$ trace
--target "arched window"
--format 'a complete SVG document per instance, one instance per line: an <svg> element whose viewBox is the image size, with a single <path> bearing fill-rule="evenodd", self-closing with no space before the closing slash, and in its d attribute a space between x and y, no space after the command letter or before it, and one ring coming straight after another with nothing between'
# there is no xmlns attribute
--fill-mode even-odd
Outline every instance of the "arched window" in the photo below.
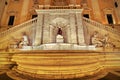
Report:
<svg viewBox="0 0 120 80"><path fill-rule="evenodd" d="M113 24L113 19L112 14L106 14L107 16L108 24Z"/></svg>
<svg viewBox="0 0 120 80"><path fill-rule="evenodd" d="M118 3L116 1L114 4L116 8L118 7Z"/></svg>
<svg viewBox="0 0 120 80"><path fill-rule="evenodd" d="M15 16L13 15L14 16L10 16L9 19L8 26L12 26L14 23Z"/></svg>

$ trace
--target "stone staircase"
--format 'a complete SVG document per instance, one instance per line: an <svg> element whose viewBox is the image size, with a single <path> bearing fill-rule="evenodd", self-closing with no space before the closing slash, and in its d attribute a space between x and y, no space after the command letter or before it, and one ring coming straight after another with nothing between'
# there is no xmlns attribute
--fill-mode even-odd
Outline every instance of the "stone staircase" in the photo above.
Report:
<svg viewBox="0 0 120 80"><path fill-rule="evenodd" d="M83 22L88 23L92 25L94 25L94 27L98 27L97 28L105 30L110 32L116 35L117 36L119 36L120 35L120 31L118 31L118 30L113 28L109 26L107 26L105 25L90 19L83 17Z"/></svg>
<svg viewBox="0 0 120 80"><path fill-rule="evenodd" d="M52 79L50 80L57 79L69 79L80 78L85 77L82 79L76 79L79 80L96 80L105 76L109 71L120 70L120 56L119 52L104 52L86 51L81 50L83 51L77 50L79 51L68 50L58 51L60 50L53 51L47 50L44 50L40 51L27 51L19 52L13 55L12 60L12 61L17 62L15 63L19 66L13 68L12 71L8 72L8 74L11 78L19 80L25 79L26 80L28 79L30 80L34 80ZM29 79L30 78L35 78L33 79Z"/></svg>
<svg viewBox="0 0 120 80"><path fill-rule="evenodd" d="M10 30L3 31L5 32L0 33L0 50L3 51L1 50L6 49L12 45L16 44L17 40L19 40L21 37L23 32L27 32L31 39L35 36L35 30L37 21L37 18L35 18L33 19L21 24L9 29ZM83 25L86 29L88 35L89 33L89 37L91 36L94 31L98 31L101 35L103 38L103 35L108 34L110 35L111 41L111 42L117 46L118 47L120 47L120 32L117 30L108 26L106 26L102 24L97 22L83 17ZM34 33L34 34L31 35L31 33Z"/></svg>
<svg viewBox="0 0 120 80"><path fill-rule="evenodd" d="M16 40L19 40L21 37L23 32L27 32L29 36L31 32L32 33L34 30L36 26L37 18L33 18L35 19L30 20L19 25L15 26L14 27L9 29L10 30L3 31L5 32L0 33L0 50L1 50L5 49L9 47L9 45L16 44ZM31 37L33 36L32 34Z"/></svg>
<svg viewBox="0 0 120 80"><path fill-rule="evenodd" d="M89 38L93 33L93 32L97 31L100 35L100 37L102 37L106 34L109 34L110 35L110 39L111 43L113 43L116 47L120 47L120 31L118 31L118 30L113 28L109 26L104 25L93 20L91 20L87 18L84 18L83 16L83 24L86 29L87 29L87 33L89 34Z"/></svg>
<svg viewBox="0 0 120 80"><path fill-rule="evenodd" d="M0 51L0 74L2 74L9 70L11 70L9 69L13 67L11 66L15 63L11 61L11 58L13 54L5 53L1 53Z"/></svg>
<svg viewBox="0 0 120 80"><path fill-rule="evenodd" d="M16 63L18 66L13 68L12 71L6 73L12 78L13 78L17 76L17 79L20 78L19 80L21 80L25 78L38 78L35 80L42 78L50 79L48 78L55 79L61 79L73 78L86 77L84 80L88 77L89 78L90 76L92 80L95 80L104 76L110 71L115 69L120 70L120 56L119 52L104 52L84 51L79 51L81 50L75 51L71 50L63 51L48 51L50 50L45 51L45 50L40 51L34 50L36 51L30 51L14 52L10 52L13 54L7 54L3 52L3 53L0 51L0 64L1 74L5 72L10 69L11 65ZM7 52L7 47L8 49L9 45L14 44L15 40L14 42L15 39L20 39L23 32L27 32L30 37L33 38L31 37L35 36L30 34L35 32L35 31L37 20L37 18L36 18L16 26L4 32L0 33L0 50L3 50L5 49ZM97 31L102 35L106 34L110 34L111 39L114 41L114 44L120 46L120 37L119 39L120 32L116 30L109 27L110 26L105 26L99 23L89 19L83 18L83 24L86 29L87 33L91 34L89 36L95 31ZM100 76L92 77L91 77L91 76L95 74Z"/></svg>

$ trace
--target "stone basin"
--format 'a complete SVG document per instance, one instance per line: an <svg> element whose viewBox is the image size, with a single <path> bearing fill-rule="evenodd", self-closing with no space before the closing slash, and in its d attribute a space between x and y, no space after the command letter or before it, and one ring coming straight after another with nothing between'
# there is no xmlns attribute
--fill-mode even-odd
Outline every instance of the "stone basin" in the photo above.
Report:
<svg viewBox="0 0 120 80"><path fill-rule="evenodd" d="M96 50L95 45L79 45L75 44L63 43L52 43L50 44L43 44L39 46L22 46L24 47L20 50L95 50L95 48Z"/></svg>
<svg viewBox="0 0 120 80"><path fill-rule="evenodd" d="M16 54L13 55L12 60L13 61L17 63L15 64L19 65L12 70L15 71L13 73L10 73L9 76L11 77L15 76L16 73L14 73L15 72L17 72L18 73L25 76L29 76L33 78L42 79L70 79L79 78L87 76L92 76L94 77L91 78L96 79L100 78L104 76L108 73L107 70L104 69L108 68L112 68L116 67L120 68L120 55L118 54L114 54L98 52L93 51L89 50L76 50L78 51L72 50L34 50L30 51L21 51ZM16 79L15 77L13 78ZM29 77L24 77L27 78ZM92 75L96 75L94 76ZM89 78L91 77L87 77Z"/></svg>

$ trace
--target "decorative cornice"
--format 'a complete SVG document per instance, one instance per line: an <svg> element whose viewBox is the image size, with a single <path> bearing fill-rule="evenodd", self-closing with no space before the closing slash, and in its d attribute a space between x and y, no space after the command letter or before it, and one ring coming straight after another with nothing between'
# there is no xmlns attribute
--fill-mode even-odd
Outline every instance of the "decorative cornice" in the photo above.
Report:
<svg viewBox="0 0 120 80"><path fill-rule="evenodd" d="M19 12L17 11L8 11L7 14L17 14Z"/></svg>
<svg viewBox="0 0 120 80"><path fill-rule="evenodd" d="M40 9L36 9L36 11L38 14L41 13L82 13L83 9L46 9L42 10Z"/></svg>

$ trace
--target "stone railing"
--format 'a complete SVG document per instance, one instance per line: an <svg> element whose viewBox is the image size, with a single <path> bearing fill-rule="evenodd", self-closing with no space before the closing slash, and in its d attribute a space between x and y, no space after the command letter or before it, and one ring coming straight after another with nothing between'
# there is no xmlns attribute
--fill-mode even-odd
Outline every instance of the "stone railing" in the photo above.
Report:
<svg viewBox="0 0 120 80"><path fill-rule="evenodd" d="M43 44L39 46L23 46L22 49L19 50L25 50L23 51L28 50L95 50L95 46L94 45L84 46L80 46L76 44L62 43L53 43L49 44Z"/></svg>
<svg viewBox="0 0 120 80"><path fill-rule="evenodd" d="M29 26L27 25L31 25L37 22L37 18L35 18L33 19L19 25L17 25L12 28L11 28L8 30L0 33L0 38L5 37L7 36L5 35L8 35L12 33L12 32L16 32L18 30L24 28Z"/></svg>
<svg viewBox="0 0 120 80"><path fill-rule="evenodd" d="M12 35L16 35L22 33L20 32L27 29L27 31L31 29L31 27L34 27L37 22L37 18L33 18L35 19L30 20L19 25L15 26L12 28L10 28L10 29L0 33L0 49L5 49L7 46L7 44L8 46L11 41L10 36ZM17 37L16 36L16 38L17 38Z"/></svg>
<svg viewBox="0 0 120 80"><path fill-rule="evenodd" d="M107 31L114 33L112 34L120 35L120 31L116 30L117 29L112 28L109 26L104 25L100 23L93 20L88 19L84 17L83 16L83 21L93 25L101 29L103 29Z"/></svg>

